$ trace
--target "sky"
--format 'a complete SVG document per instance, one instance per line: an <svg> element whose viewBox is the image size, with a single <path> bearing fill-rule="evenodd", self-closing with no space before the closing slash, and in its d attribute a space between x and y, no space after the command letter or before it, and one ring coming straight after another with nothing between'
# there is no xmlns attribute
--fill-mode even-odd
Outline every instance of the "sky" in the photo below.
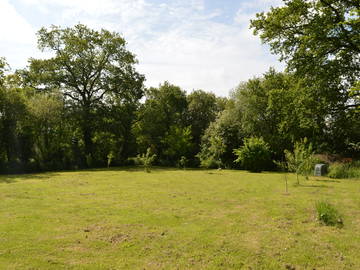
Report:
<svg viewBox="0 0 360 270"><path fill-rule="evenodd" d="M282 0L118 0L0 0L0 56L5 57L13 69L23 68L27 66L27 61L30 57L37 58L43 58L47 56L38 51L36 33L42 26L58 25L64 27L82 23L94 29L99 29L103 28L120 33L126 39L128 50L135 54L139 62L136 69L146 77L145 85L157 87L161 83L166 81L179 86L189 92L200 89L222 96L227 96L229 92L241 82L262 74L272 67L283 71L284 64L279 62L276 56L270 54L269 47L261 43L259 36L254 36L249 26L249 20L255 17L255 13L269 10L271 6L281 6Z"/></svg>

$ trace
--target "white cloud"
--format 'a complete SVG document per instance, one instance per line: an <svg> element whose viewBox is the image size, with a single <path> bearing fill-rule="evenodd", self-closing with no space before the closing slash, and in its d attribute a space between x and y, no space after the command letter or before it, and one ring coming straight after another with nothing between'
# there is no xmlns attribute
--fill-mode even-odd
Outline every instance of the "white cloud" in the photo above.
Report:
<svg viewBox="0 0 360 270"><path fill-rule="evenodd" d="M166 79L173 83L177 84L188 90L197 89L202 89L215 92L220 95L227 95L229 90L236 86L239 82L260 74L266 71L270 65L276 63L274 58L268 56L261 47L260 41L256 38L247 30L242 30L236 27L209 22L205 22L197 26L200 34L196 36L193 35L191 26L180 26L175 30L164 33L150 42L138 48L133 49L137 51L140 62L139 68L143 73L147 75L148 85L156 85L160 82Z"/></svg>
<svg viewBox="0 0 360 270"><path fill-rule="evenodd" d="M266 48L262 46L260 40L252 34L252 30L248 28L248 21L253 15L248 13L242 24L237 23L232 25L214 22L204 14L192 10L191 13L181 14L181 8L177 13L180 18L187 18L174 24L172 28L159 33L153 38L142 43L130 43L131 49L137 53L140 63L139 68L146 76L148 85L155 86L166 79L181 86L186 90L201 89L212 91L220 95L227 95L229 90L233 88L240 82L261 74L268 70L270 66L274 66L278 69L282 69L283 65L276 61L276 57L270 56Z"/></svg>
<svg viewBox="0 0 360 270"><path fill-rule="evenodd" d="M1 0L0 3L0 49L2 56L6 57L8 62L13 66L17 67L25 61L19 57L23 57L27 54L26 58L34 55L36 48L36 39L35 32L31 25L21 16L17 12L13 6L6 0Z"/></svg>
<svg viewBox="0 0 360 270"><path fill-rule="evenodd" d="M256 17L256 13L269 10L271 6L272 7L277 7L283 5L283 1L281 0L252 0L254 1L243 2L238 10L234 19L235 22L244 27L249 27L250 23L250 19L254 19Z"/></svg>
<svg viewBox="0 0 360 270"><path fill-rule="evenodd" d="M6 0L2 0L0 3L0 36L2 42L12 42L27 43L31 42L34 36L33 34L33 30L30 24L28 24L24 18L20 16L12 5Z"/></svg>
<svg viewBox="0 0 360 270"><path fill-rule="evenodd" d="M78 22L84 23L93 28L105 28L117 31L124 35L130 50L138 56L139 64L137 69L147 77L147 86L155 86L166 80L178 85L187 90L202 89L214 92L221 95L227 95L229 90L234 87L241 81L263 73L271 66L281 67L260 43L259 39L253 36L248 27L248 21L256 11L265 9L272 5L278 4L281 0L258 0L245 2L241 5L233 24L228 24L214 21L213 19L221 15L221 10L206 10L204 0L178 0L164 1L164 3L156 4L150 0L101 0L18 0L24 5L35 7L40 11L48 14L52 19L48 24L72 25ZM10 22L16 20L20 30L33 34L34 30L12 9L16 13L10 18ZM33 40L29 35L26 40ZM24 57L24 53L19 55ZM26 55L25 59L31 55Z"/></svg>

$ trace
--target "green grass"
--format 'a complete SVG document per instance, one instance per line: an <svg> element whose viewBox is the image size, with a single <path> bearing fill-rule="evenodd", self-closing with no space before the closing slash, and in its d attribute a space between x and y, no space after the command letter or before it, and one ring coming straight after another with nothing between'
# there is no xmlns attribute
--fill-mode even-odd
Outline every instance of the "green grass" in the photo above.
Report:
<svg viewBox="0 0 360 270"><path fill-rule="evenodd" d="M293 186L296 181L292 174L289 178L289 194L286 194L283 174L271 173L256 174L240 171L154 169L150 174L131 168L126 170L117 169L52 173L12 176L0 176L0 269L287 269L360 269L360 182L355 180L333 180L322 178L302 181L301 186ZM322 226L316 218L315 202L319 200L328 200L342 213L344 228Z"/></svg>

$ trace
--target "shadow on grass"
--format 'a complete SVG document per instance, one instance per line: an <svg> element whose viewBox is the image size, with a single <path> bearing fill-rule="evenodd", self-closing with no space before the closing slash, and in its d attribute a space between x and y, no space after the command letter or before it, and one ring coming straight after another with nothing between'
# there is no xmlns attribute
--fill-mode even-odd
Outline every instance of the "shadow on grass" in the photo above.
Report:
<svg viewBox="0 0 360 270"><path fill-rule="evenodd" d="M100 168L93 168L89 169L75 170L71 172L94 172L92 171L101 172L115 172L119 171L126 172L146 172L143 166L125 166L124 167L120 167ZM179 172L194 171L208 171L208 170L201 168L186 168L186 169L174 167L170 167L152 166L150 170L150 174L153 172L177 171Z"/></svg>
<svg viewBox="0 0 360 270"><path fill-rule="evenodd" d="M0 183L12 183L20 181L28 180L33 179L45 179L60 175L62 173L75 173L86 174L94 172L145 172L144 167L140 166L126 166L122 167L98 168L89 168L68 170L64 170L49 172L30 173L18 174L14 174L0 175ZM181 168L171 167L167 167L155 166L151 168L149 174L154 173L170 171L176 171L180 172L189 171L209 171L202 168L186 168L185 170ZM214 174L221 175L221 171L215 169L211 172L207 172L210 174Z"/></svg>
<svg viewBox="0 0 360 270"><path fill-rule="evenodd" d="M20 181L35 179L47 179L61 174L62 173L76 173L85 174L93 172L145 172L144 168L140 166L128 166L124 167L98 168L77 169L71 170L64 170L52 172L27 173L21 174L6 174L0 175L0 183L8 183L6 184L14 183ZM177 168L171 167L156 167L151 167L151 173L167 171L183 171L185 170ZM189 170L194 170L192 169L186 169ZM193 169L196 170L198 169Z"/></svg>
<svg viewBox="0 0 360 270"><path fill-rule="evenodd" d="M58 173L48 172L43 172L45 173L27 174L23 174L5 175L0 175L0 184L2 183L6 183L8 184L18 182L20 181L40 179L47 179L55 176L59 174Z"/></svg>
<svg viewBox="0 0 360 270"><path fill-rule="evenodd" d="M107 172L105 171L112 172L122 171L125 172L146 172L143 166L127 166L125 167L120 167L100 168L95 168L79 170L75 170L74 172L99 172ZM167 171L172 170L183 171L183 169L181 169L173 167L159 167L155 166L150 168L150 172L148 173L155 172Z"/></svg>
<svg viewBox="0 0 360 270"><path fill-rule="evenodd" d="M322 185L318 185L314 184L316 185L306 184L296 184L297 187L301 187L312 188L333 188L332 186Z"/></svg>
<svg viewBox="0 0 360 270"><path fill-rule="evenodd" d="M333 180L319 179L315 179L315 181L320 182L336 183L340 183L342 181L337 180Z"/></svg>

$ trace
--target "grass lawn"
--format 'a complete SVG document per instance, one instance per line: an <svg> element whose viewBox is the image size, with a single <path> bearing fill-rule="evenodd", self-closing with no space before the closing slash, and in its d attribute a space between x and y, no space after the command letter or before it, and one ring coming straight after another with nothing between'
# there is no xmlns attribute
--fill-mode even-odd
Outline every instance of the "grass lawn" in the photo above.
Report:
<svg viewBox="0 0 360 270"><path fill-rule="evenodd" d="M295 175L289 176L289 195L285 194L284 176L273 172L257 174L240 171L154 169L150 174L137 169L120 169L62 172L0 177L0 269L338 269L360 269L360 180L332 180L324 178L302 180L301 186L294 187ZM321 226L316 219L315 202L326 198L343 214L344 228Z"/></svg>

